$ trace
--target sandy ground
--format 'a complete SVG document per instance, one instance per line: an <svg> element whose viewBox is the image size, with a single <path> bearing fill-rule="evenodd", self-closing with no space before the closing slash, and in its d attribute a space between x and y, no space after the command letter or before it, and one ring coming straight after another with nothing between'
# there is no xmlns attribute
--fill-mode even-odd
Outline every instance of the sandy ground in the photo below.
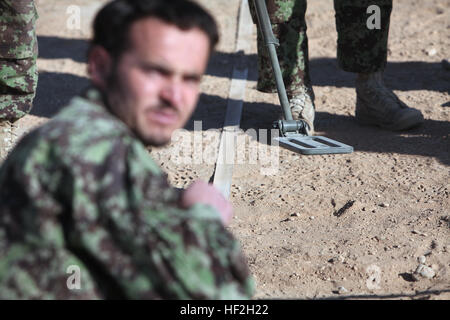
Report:
<svg viewBox="0 0 450 320"><path fill-rule="evenodd" d="M440 62L450 53L450 0L397 0L392 14L389 44L389 61L385 74L386 82L404 102L422 111L426 120L422 127L401 133L360 126L354 120L354 75L338 69L336 59L336 35L332 0L309 1L307 16L311 74L316 96L317 133L352 145L356 151L352 154L304 156L266 142L264 132L259 132L257 139L249 137L260 129L268 129L280 113L277 95L256 92L256 35L253 33L253 52L244 56L234 54L240 0L200 0L217 18L221 32L221 41L202 83L202 93L197 110L183 132L179 132L175 140L190 148L180 150L175 142L166 148L150 150L152 155L168 173L171 181L176 187L183 187L196 179L210 180L214 172L218 142L225 115L233 67L244 62L249 70L241 126L243 131L239 136L245 148L238 153L243 158L235 164L230 198L235 208L235 216L229 230L240 240L257 283L256 298L294 299L329 298L343 299L450 299L450 293L450 96L450 71ZM38 27L40 54L38 65L40 73L39 84L33 111L19 122L20 135L51 118L58 110L89 83L86 75L85 52L91 32L90 25L95 12L104 1L82 0L35 0L40 16ZM412 275L419 264L418 258L425 259L425 265L433 269L435 276L430 279ZM195 121L201 121L203 131L194 133ZM191 155L200 150L204 153L202 161ZM259 156L252 162L251 154ZM182 162L179 154L187 156Z"/></svg>

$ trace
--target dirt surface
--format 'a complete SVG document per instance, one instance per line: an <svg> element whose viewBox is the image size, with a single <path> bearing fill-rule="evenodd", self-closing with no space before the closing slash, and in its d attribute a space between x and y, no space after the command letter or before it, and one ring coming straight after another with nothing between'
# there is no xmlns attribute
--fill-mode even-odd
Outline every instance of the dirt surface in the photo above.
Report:
<svg viewBox="0 0 450 320"><path fill-rule="evenodd" d="M198 108L187 126L167 148L150 150L152 155L168 173L171 181L176 187L183 187L196 179L210 180L215 170L215 156L225 115L233 67L245 63L249 71L241 123L243 131L239 136L246 147L237 154L248 157L235 164L230 198L235 208L235 216L229 230L240 240L257 283L256 298L297 299L325 298L380 299L450 299L450 95L450 72L440 61L449 58L450 46L449 28L450 0L395 0L391 21L388 64L385 74L385 81L404 102L422 111L426 120L422 127L401 133L360 126L354 120L355 95L353 74L338 70L336 58L336 35L332 0L309 1L307 14L311 75L316 97L317 135L323 135L353 146L355 150L353 154L304 156L265 142L262 130L256 138L244 140L260 129L268 129L280 113L277 95L256 92L256 37L254 28L252 52L243 56L235 54L235 48L240 0L200 0L217 18L221 31L221 41L202 83L202 93ZM40 54L38 62L40 77L33 111L19 122L20 135L51 118L59 109L88 84L85 61L92 18L99 6L107 1L79 0L36 0L40 16L38 27ZM423 255L426 265L434 270L435 276L430 279L413 275ZM257 147L267 151L271 161L265 164L261 151L256 161L250 161L250 153ZM181 152L176 142L193 148L184 150L186 157L183 162L176 157ZM203 162L192 156L192 150L203 150ZM202 132L194 132L194 121L202 121ZM80 13L79 28L75 18L78 8Z"/></svg>

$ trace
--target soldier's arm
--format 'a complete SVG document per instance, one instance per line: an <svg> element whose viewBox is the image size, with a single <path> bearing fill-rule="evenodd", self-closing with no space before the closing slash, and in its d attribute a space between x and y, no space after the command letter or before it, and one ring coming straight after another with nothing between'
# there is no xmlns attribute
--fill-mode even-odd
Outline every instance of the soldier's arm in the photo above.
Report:
<svg viewBox="0 0 450 320"><path fill-rule="evenodd" d="M72 200L77 211L73 213L75 217L71 228L67 228L70 245L79 256L85 256L84 261L98 272L99 269L108 274L108 279L115 282L114 287L123 291L123 296L134 299L149 298L178 299L245 299L251 297L254 289L253 281L239 244L230 232L226 230L216 209L209 204L194 203L187 209L179 208L178 193L168 185L166 177L148 155L148 153L141 144L134 142L127 146L119 143L111 147L105 147L108 151L105 155L96 159L97 163L92 166L85 163L78 170L84 177L82 182L76 183L84 188L77 194L77 189Z"/></svg>

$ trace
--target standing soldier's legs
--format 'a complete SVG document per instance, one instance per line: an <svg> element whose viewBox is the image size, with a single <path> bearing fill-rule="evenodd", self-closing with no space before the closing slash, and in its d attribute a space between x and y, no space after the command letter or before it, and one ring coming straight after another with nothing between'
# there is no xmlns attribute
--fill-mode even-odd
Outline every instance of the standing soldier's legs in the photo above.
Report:
<svg viewBox="0 0 450 320"><path fill-rule="evenodd" d="M340 67L345 71L357 73L356 88L357 95L356 118L360 123L375 125L392 130L402 130L410 128L423 122L423 117L419 110L410 108L400 101L396 95L384 85L382 76L387 60L387 50L390 16L392 9L392 0L333 0L336 12L336 26L338 34L338 50L337 54ZM373 6L373 10L368 10L369 6Z"/></svg>
<svg viewBox="0 0 450 320"><path fill-rule="evenodd" d="M37 12L33 0L0 0L0 160L7 155L8 149L12 147L13 122L27 114L30 111L35 93L38 77L36 64L37 56L37 40L35 30L35 24L37 17Z"/></svg>
<svg viewBox="0 0 450 320"><path fill-rule="evenodd" d="M309 77L308 42L306 31L305 14L307 5L306 0L266 0L266 3L272 25L272 29L275 36L279 41L280 45L277 49L277 53L284 82L291 107L292 114L294 119L303 119L310 127L307 133L312 134L313 130L314 112L314 96ZM266 46L259 31L257 38L258 50L258 70L259 74L258 78L257 89L264 92L276 92L276 86L273 72ZM255 10L253 6L253 0L249 0L250 7L254 22L257 22L256 17Z"/></svg>

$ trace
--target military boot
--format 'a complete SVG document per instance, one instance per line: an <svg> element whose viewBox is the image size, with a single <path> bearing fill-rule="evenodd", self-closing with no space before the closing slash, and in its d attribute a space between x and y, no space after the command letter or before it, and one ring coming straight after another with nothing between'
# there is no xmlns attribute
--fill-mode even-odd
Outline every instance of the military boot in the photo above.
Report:
<svg viewBox="0 0 450 320"><path fill-rule="evenodd" d="M358 122L365 125L374 125L386 129L395 131L408 129L416 126L422 123L424 119L422 114L419 110L409 107L404 103L389 89L385 86L382 77L382 72L367 74L358 74L356 82L356 87L357 99L355 115Z"/></svg>
<svg viewBox="0 0 450 320"><path fill-rule="evenodd" d="M12 124L10 121L6 120L0 120L0 162L2 162L7 156L13 144L13 132L12 134L13 129Z"/></svg>
<svg viewBox="0 0 450 320"><path fill-rule="evenodd" d="M308 135L314 135L314 120L315 116L314 93L311 87L302 86L300 89L293 94L288 95L292 116L294 120L303 120L307 125L306 131Z"/></svg>

